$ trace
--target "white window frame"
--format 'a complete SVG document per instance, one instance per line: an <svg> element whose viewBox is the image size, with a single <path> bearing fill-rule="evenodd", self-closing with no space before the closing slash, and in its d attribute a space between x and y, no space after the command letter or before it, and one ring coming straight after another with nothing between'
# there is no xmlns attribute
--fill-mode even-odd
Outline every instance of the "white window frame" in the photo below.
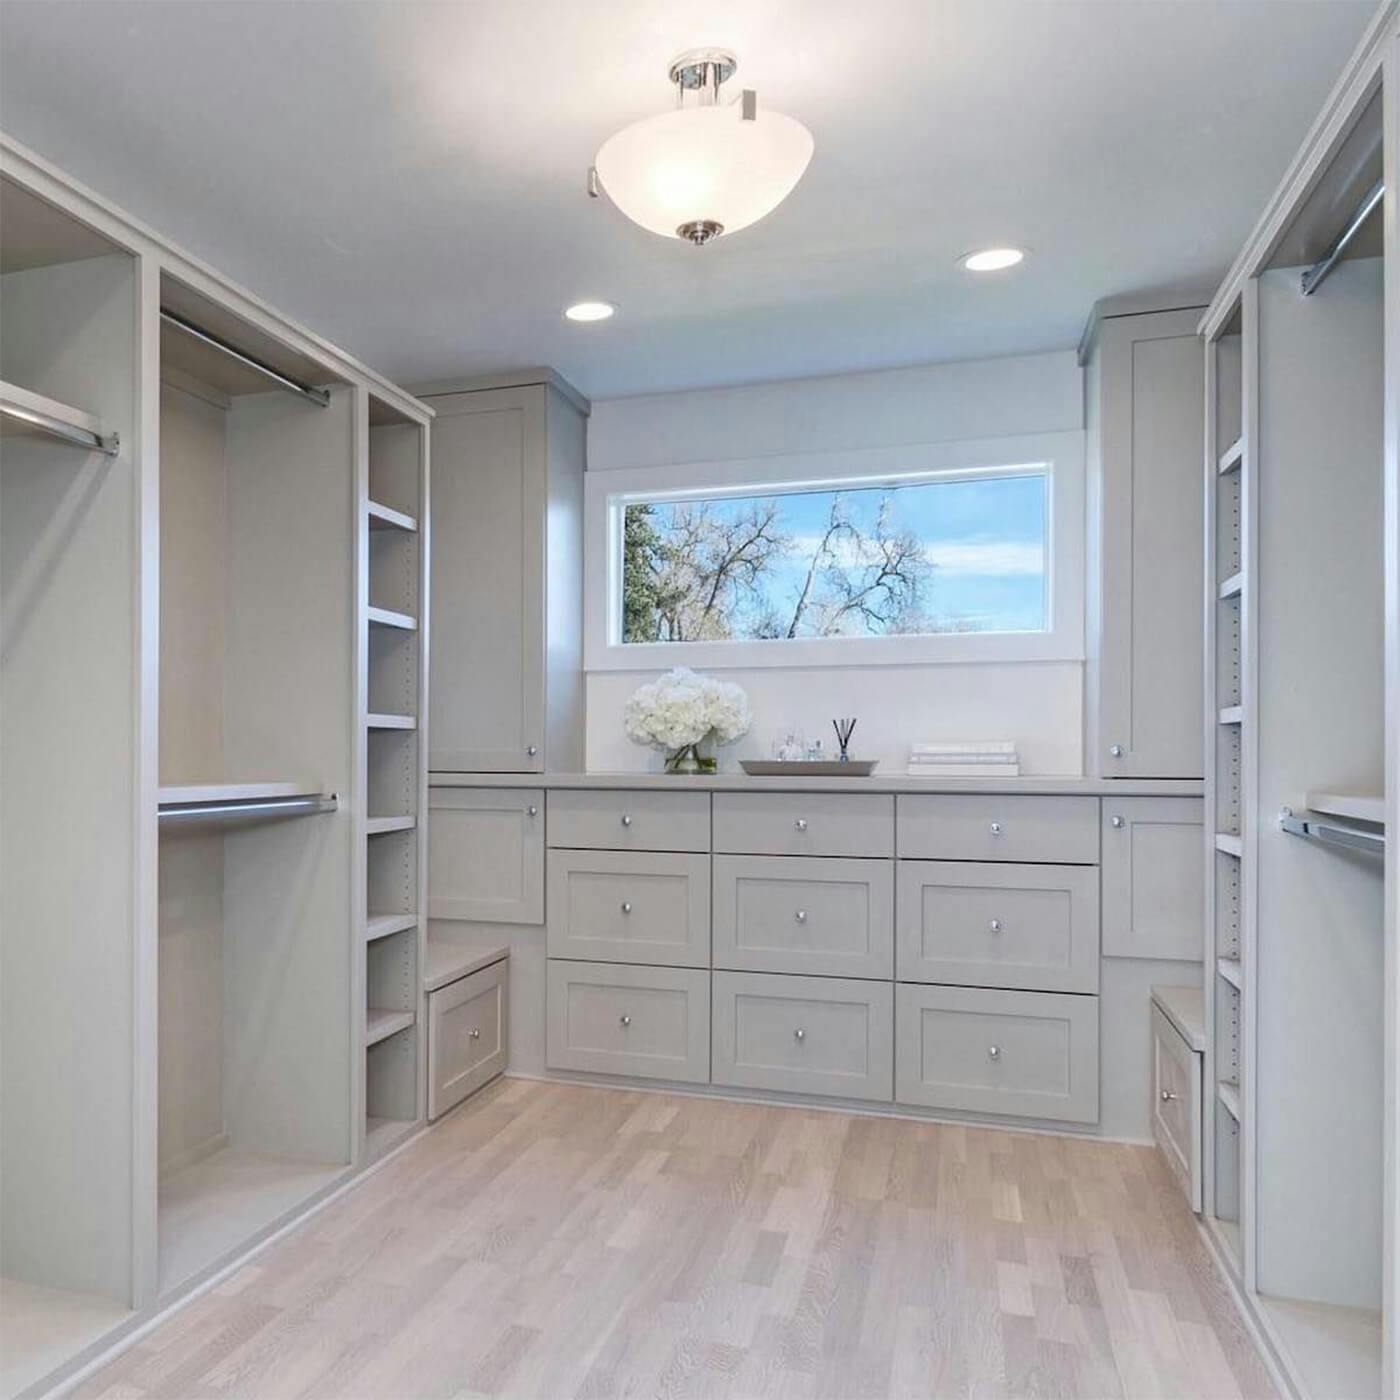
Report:
<svg viewBox="0 0 1400 1400"><path fill-rule="evenodd" d="M643 671L682 665L713 670L764 667L812 667L1027 661L1084 660L1085 532L1084 434L1079 431L961 442L639 468L588 471L585 480L585 668L594 671ZM702 498L720 493L761 495L769 491L857 489L946 478L990 477L1042 467L1048 476L1047 628L1042 632L823 637L623 644L621 640L621 529L623 508L640 500Z"/></svg>

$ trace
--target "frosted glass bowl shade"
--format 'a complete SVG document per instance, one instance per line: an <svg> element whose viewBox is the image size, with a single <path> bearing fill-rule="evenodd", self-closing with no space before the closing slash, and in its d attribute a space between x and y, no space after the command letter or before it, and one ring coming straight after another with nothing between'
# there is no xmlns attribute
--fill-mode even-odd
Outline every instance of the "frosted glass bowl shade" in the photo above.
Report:
<svg viewBox="0 0 1400 1400"><path fill-rule="evenodd" d="M814 146L811 134L798 120L760 108L754 120L741 119L741 104L682 108L636 122L615 134L599 150L594 164L600 181L612 201L633 221L662 236L675 237L684 225L716 223L728 234L749 226L773 210L794 188L810 161Z"/></svg>

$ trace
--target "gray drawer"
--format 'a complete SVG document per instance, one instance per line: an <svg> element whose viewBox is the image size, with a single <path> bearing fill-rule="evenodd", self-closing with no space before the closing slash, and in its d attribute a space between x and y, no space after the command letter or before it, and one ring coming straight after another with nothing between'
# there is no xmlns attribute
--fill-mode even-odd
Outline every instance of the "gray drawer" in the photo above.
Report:
<svg viewBox="0 0 1400 1400"><path fill-rule="evenodd" d="M919 859L1097 864L1099 857L1098 798L1057 796L911 795L898 798L899 856Z"/></svg>
<svg viewBox="0 0 1400 1400"><path fill-rule="evenodd" d="M1097 992L1099 985L1099 872L1092 867L927 861L900 861L898 881L897 973L899 980L1047 991Z"/></svg>
<svg viewBox="0 0 1400 1400"><path fill-rule="evenodd" d="M891 856L894 848L894 804L891 796L870 794L721 793L714 797L714 850L718 853L862 857Z"/></svg>
<svg viewBox="0 0 1400 1400"><path fill-rule="evenodd" d="M733 1086L889 1102L892 1091L891 1056L893 1021L893 985L881 982L734 972L714 973L714 1083Z"/></svg>
<svg viewBox="0 0 1400 1400"><path fill-rule="evenodd" d="M429 1062L428 1117L433 1120L504 1071L507 1062L509 961L503 960L428 994L428 1058Z"/></svg>
<svg viewBox="0 0 1400 1400"><path fill-rule="evenodd" d="M1099 1112L1099 1010L1098 997L957 987L901 986L897 986L896 1101L913 1105L1048 1120L1096 1123Z"/></svg>
<svg viewBox="0 0 1400 1400"><path fill-rule="evenodd" d="M1151 1009L1153 1078L1152 1087L1152 1134L1194 1212L1202 1210L1202 1054L1192 1049L1155 1003Z"/></svg>
<svg viewBox="0 0 1400 1400"><path fill-rule="evenodd" d="M710 972L691 969L642 967L550 959L547 966L547 1064L551 1068L706 1084L710 1076Z"/></svg>
<svg viewBox="0 0 1400 1400"><path fill-rule="evenodd" d="M707 793L683 792L567 790L549 792L547 838L550 847L594 849L707 852L710 847L710 799Z"/></svg>
<svg viewBox="0 0 1400 1400"><path fill-rule="evenodd" d="M713 860L714 916L714 966L728 969L881 978L893 976L894 863L890 860L722 855Z"/></svg>
<svg viewBox="0 0 1400 1400"><path fill-rule="evenodd" d="M710 966L710 858L706 855L652 852L621 852L551 849L548 853L548 950L550 957L706 968Z"/></svg>

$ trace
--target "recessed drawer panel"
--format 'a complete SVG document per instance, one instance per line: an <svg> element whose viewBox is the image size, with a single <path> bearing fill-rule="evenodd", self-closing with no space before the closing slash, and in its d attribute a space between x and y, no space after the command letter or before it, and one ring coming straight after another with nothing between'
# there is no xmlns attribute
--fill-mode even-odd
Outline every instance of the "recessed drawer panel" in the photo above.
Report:
<svg viewBox="0 0 1400 1400"><path fill-rule="evenodd" d="M822 1094L839 1097L889 1101L891 1097L892 984L869 981L729 972L714 973L714 1083L741 1087Z"/></svg>
<svg viewBox="0 0 1400 1400"><path fill-rule="evenodd" d="M896 1101L915 1105L1059 1121L1094 1122L1098 1120L1099 1080L1099 1009L1097 997L956 987L901 986L897 987Z"/></svg>
<svg viewBox="0 0 1400 1400"><path fill-rule="evenodd" d="M506 1069L509 961L503 960L435 991L428 995L429 1119L435 1119Z"/></svg>
<svg viewBox="0 0 1400 1400"><path fill-rule="evenodd" d="M1090 797L1055 796L911 795L898 799L899 854L903 857L942 860L1041 862L1097 864L1099 857L1098 799Z"/></svg>
<svg viewBox="0 0 1400 1400"><path fill-rule="evenodd" d="M718 853L862 857L887 857L894 853L894 804L891 796L871 794L720 793L714 797L714 850Z"/></svg>
<svg viewBox="0 0 1400 1400"><path fill-rule="evenodd" d="M1202 1209L1202 1056L1190 1047L1155 1004L1152 1008L1152 1118L1154 1138L1194 1211Z"/></svg>
<svg viewBox="0 0 1400 1400"><path fill-rule="evenodd" d="M710 974L706 971L677 968L639 967L550 959L547 974L547 1062L550 1068L698 1083L709 1082L710 1050Z"/></svg>
<svg viewBox="0 0 1400 1400"><path fill-rule="evenodd" d="M565 790L549 792L547 838L550 847L596 849L707 852L710 847L710 796L706 793L685 792Z"/></svg>
<svg viewBox="0 0 1400 1400"><path fill-rule="evenodd" d="M894 862L887 860L754 856L715 856L714 861L714 966L742 970L891 978L893 962Z"/></svg>
<svg viewBox="0 0 1400 1400"><path fill-rule="evenodd" d="M710 858L704 855L646 852L629 853L552 849L548 853L548 951L554 957L707 968L710 964Z"/></svg>
<svg viewBox="0 0 1400 1400"><path fill-rule="evenodd" d="M1096 992L1099 984L1099 872L1092 867L994 864L983 862L901 861L899 865L898 916L898 976L900 980L1048 991Z"/></svg>

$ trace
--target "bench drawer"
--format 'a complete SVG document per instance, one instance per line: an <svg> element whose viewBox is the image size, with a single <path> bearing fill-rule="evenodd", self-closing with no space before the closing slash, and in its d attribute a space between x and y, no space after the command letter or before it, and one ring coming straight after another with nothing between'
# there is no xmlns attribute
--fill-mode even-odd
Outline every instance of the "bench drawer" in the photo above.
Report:
<svg viewBox="0 0 1400 1400"><path fill-rule="evenodd" d="M503 960L428 994L428 1057L429 1061L428 1118L435 1119L506 1070L508 1035L509 961Z"/></svg>
<svg viewBox="0 0 1400 1400"><path fill-rule="evenodd" d="M718 971L714 975L714 1083L732 1086L890 1102L892 1091L891 1056L893 1025L893 987L887 982Z"/></svg>
<svg viewBox="0 0 1400 1400"><path fill-rule="evenodd" d="M1091 797L1057 796L911 795L898 798L899 856L916 859L1097 864L1099 857L1099 822L1098 799Z"/></svg>
<svg viewBox="0 0 1400 1400"><path fill-rule="evenodd" d="M626 966L550 959L547 972L547 1061L549 1068L697 1083L710 1082L710 972L692 969Z"/></svg>
<svg viewBox="0 0 1400 1400"><path fill-rule="evenodd" d="M1099 984L1099 872L1091 867L964 862L900 861L898 897L898 974L899 980L1047 991L1097 992Z"/></svg>
<svg viewBox="0 0 1400 1400"><path fill-rule="evenodd" d="M1152 1087L1152 1134L1194 1212L1202 1210L1202 1054L1192 1049L1155 1003L1151 1009L1153 1082Z"/></svg>
<svg viewBox="0 0 1400 1400"><path fill-rule="evenodd" d="M901 986L897 987L896 1100L901 1103L1055 1121L1096 1122L1099 1110L1099 1012L1098 997L957 987Z"/></svg>
<svg viewBox="0 0 1400 1400"><path fill-rule="evenodd" d="M549 792L547 837L550 847L594 849L707 852L710 847L710 798L707 793L634 790L565 790Z"/></svg>
<svg viewBox="0 0 1400 1400"><path fill-rule="evenodd" d="M890 857L894 851L894 804L892 796L874 794L720 793L714 797L714 849L717 853L851 857Z"/></svg>
<svg viewBox="0 0 1400 1400"><path fill-rule="evenodd" d="M706 968L710 965L710 858L705 855L647 852L630 853L552 849L548 853L548 949L550 957Z"/></svg>
<svg viewBox="0 0 1400 1400"><path fill-rule="evenodd" d="M888 860L724 855L714 857L714 965L730 969L858 977L891 978L893 965L894 863Z"/></svg>

